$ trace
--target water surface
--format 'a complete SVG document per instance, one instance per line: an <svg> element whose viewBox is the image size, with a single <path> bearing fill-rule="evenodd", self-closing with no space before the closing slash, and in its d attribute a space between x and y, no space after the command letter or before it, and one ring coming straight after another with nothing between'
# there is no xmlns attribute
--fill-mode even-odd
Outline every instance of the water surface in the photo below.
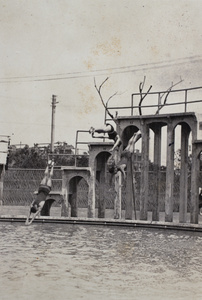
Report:
<svg viewBox="0 0 202 300"><path fill-rule="evenodd" d="M28 227L18 223L1 223L0 227L1 231L0 236L0 284L1 288L0 299L17 300L39 299L44 300L68 299L101 300L160 299L167 300L173 299L194 300L202 299L202 274L201 270L202 258L202 234L182 231L173 231L133 228L109 227L102 226L61 224L33 224Z"/></svg>

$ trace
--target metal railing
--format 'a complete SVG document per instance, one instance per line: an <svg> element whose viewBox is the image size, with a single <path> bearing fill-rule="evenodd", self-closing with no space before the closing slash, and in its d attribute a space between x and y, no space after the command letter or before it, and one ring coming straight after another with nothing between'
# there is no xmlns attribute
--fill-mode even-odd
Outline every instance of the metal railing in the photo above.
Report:
<svg viewBox="0 0 202 300"><path fill-rule="evenodd" d="M186 114L188 104L201 103L202 101L202 87L193 87L195 88L179 89L162 91L158 92L140 93L133 93L131 96L131 100L129 105L127 106L119 105L121 106L109 106L109 101L107 101L106 106L104 113L104 122L112 120L107 117L107 114L108 116L107 110L123 111L128 109L130 112L130 116L134 116L134 111L135 109L139 109L140 107L139 105L134 105L134 98L143 96L147 94L147 95L144 100L154 96L156 98L151 100L155 103L153 103L146 105L142 105L141 104L141 109L148 108L155 108L157 109L157 113L155 114L159 114L160 109L161 105L163 107L175 106L180 105L184 105L184 111ZM162 95L166 95L168 93L170 94L179 93L183 95L183 101L179 102L180 101L177 101L173 103L169 103L169 95L165 104L160 103L160 98L161 100ZM89 131L87 130L77 130L76 134L75 147L75 166L77 166L78 145L81 144L89 144L89 141L79 142L80 133L85 133ZM201 94L201 99L189 100L189 96L192 91L197 91L198 89ZM102 140L105 141L105 139Z"/></svg>
<svg viewBox="0 0 202 300"><path fill-rule="evenodd" d="M78 141L79 135L79 133L84 133L84 132L86 133L90 131L87 130L77 130L76 132L75 147L75 167L77 166L77 162L78 150L78 145L84 144L86 145L90 143L88 142L80 142Z"/></svg>
<svg viewBox="0 0 202 300"><path fill-rule="evenodd" d="M157 108L157 111L159 111L159 107L163 105L163 106L167 107L169 106L184 105L184 112L187 112L187 105L190 104L202 102L202 87L193 87L195 88L180 89L170 90L158 92L149 92L148 94L143 92L141 93L133 93L131 96L131 101L129 105L127 106L109 106L107 102L106 106L106 111L108 110L107 109L112 110L124 110L129 109L130 111L130 115L133 116L134 114L134 109L139 109L140 107L139 105L134 105L134 98L138 96L139 97L146 95L145 99L147 99L151 96L156 96L156 98L155 103L153 103L146 105L141 105L142 109L147 108ZM160 103L161 96L165 94L166 95L167 93L171 94L176 93L180 93L184 94L183 99L184 97L184 101L180 102L169 103L169 98L168 96L168 101L164 104ZM201 99L189 100L189 94L191 91L195 91L197 90L201 90ZM105 115L106 117L106 113L105 111Z"/></svg>

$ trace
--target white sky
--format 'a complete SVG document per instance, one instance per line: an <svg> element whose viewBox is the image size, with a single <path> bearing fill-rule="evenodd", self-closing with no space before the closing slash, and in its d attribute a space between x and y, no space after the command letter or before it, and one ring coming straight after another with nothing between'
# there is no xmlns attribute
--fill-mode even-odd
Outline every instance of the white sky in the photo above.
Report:
<svg viewBox="0 0 202 300"><path fill-rule="evenodd" d="M152 91L164 90L171 86L171 82L179 82L180 76L184 80L176 88L186 88L202 86L202 20L201 16L202 6L202 0L145 0L53 0L9 0L5 1L0 0L0 105L0 134L12 135L11 143L15 144L20 142L28 144L50 142L51 130L51 102L52 94L57 95L56 121L55 141L65 141L74 146L76 131L82 129L87 130L92 126L98 126L103 124L104 116L104 110L94 86L94 75L98 85L108 76L110 77L102 89L104 100L118 91L119 95L113 97L110 103L114 105L121 103L127 105L130 101L131 93L137 92L140 81L146 76L145 90L152 84Z"/></svg>

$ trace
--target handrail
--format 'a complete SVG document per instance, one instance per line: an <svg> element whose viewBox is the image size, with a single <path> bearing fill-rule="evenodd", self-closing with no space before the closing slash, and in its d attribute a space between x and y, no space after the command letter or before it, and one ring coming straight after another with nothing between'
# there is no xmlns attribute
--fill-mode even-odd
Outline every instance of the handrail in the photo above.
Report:
<svg viewBox="0 0 202 300"><path fill-rule="evenodd" d="M90 132L87 130L77 130L76 132L75 147L75 168L77 165L77 157L78 153L77 155L78 146L77 148L78 144L87 144L90 142L78 142L78 136L80 132Z"/></svg>
<svg viewBox="0 0 202 300"><path fill-rule="evenodd" d="M180 93L178 92L184 93L184 101L172 103L168 103L162 104L163 108L164 106L183 105L184 105L184 112L187 112L187 105L189 104L198 103L202 102L202 99L198 100L193 100L189 101L188 98L189 93L188 92L201 89L202 91L202 87L195 87L193 88L179 89L154 92L144 93L145 92L139 93L132 93L131 96L131 104L127 106L108 106L108 109L114 110L116 109L120 110L129 109L131 110L131 116L133 116L134 110L135 109L139 108L139 105L134 105L134 96L139 96L147 94L147 99L149 96L150 95L157 95L158 97L156 101L157 101L157 104L143 105L141 105L141 108L150 108L154 107L159 108L160 105L161 107L161 102L160 104L159 99L162 94L171 93ZM159 111L158 109L158 113L159 115Z"/></svg>
<svg viewBox="0 0 202 300"><path fill-rule="evenodd" d="M115 106L117 107L113 106L115 107L109 107L109 109L129 109L132 107L130 106ZM185 102L177 102L175 103L169 103L171 104L167 103L163 105L165 106L180 105L185 104ZM157 104L153 104L151 105L144 105L140 106L143 108L156 107L160 106ZM193 100L195 101L186 102L189 104L191 103L195 103L202 102L202 100ZM138 105L134 105L133 108L139 108L139 106Z"/></svg>
<svg viewBox="0 0 202 300"><path fill-rule="evenodd" d="M89 144L89 140L88 142L80 142L78 141L79 135L79 133L86 132L90 132L87 130L77 130L76 132L75 147L75 155L74 153L75 161L75 168L77 165L77 158L78 154L77 152L78 148L78 144L85 144L85 145ZM105 138L102 138L103 141L105 141Z"/></svg>
<svg viewBox="0 0 202 300"><path fill-rule="evenodd" d="M176 92L187 91L199 89L202 89L202 86L198 87L190 88L183 89L180 89L170 90L169 93ZM150 92L149 91L148 95L151 94L167 93L168 91L167 89L166 91ZM132 95L140 95L140 93L132 93ZM144 92L146 93L143 92L141 94L143 95L148 93Z"/></svg>
<svg viewBox="0 0 202 300"><path fill-rule="evenodd" d="M150 95L158 95L157 102L157 104L143 105L141 105L141 108L158 108L162 105L166 107L171 106L180 105L184 105L184 112L187 112L187 105L189 104L202 102L202 98L201 100L194 100L188 101L188 92L201 89L202 91L202 86L190 88L183 89L179 89L154 92L144 93L145 92L139 93L132 93L131 96L131 102L129 106L109 106L108 101L106 104L106 108L110 110L117 110L130 109L131 111L131 116L133 116L134 110L135 109L139 108L139 105L134 105L134 96L139 96L147 94L147 98ZM184 101L180 102L170 103L161 104L159 100L161 95L164 94L169 93L178 93L183 91L184 95ZM90 142L78 142L78 139L79 133L84 132L88 132L88 130L77 130L76 134L75 149L75 167L77 163L77 156L78 144L87 144ZM112 120L108 118L107 117L107 111L105 108L104 117L104 122ZM159 115L159 109L157 112L158 112Z"/></svg>

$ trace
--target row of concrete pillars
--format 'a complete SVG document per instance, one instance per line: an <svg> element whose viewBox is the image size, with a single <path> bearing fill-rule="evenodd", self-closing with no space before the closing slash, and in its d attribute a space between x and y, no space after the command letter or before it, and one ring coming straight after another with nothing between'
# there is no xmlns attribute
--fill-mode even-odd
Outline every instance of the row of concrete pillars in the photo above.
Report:
<svg viewBox="0 0 202 300"><path fill-rule="evenodd" d="M173 198L174 176L174 152L175 130L176 125L181 125L181 165L180 188L179 211L179 222L183 223L187 222L187 210L188 170L188 143L190 132L192 132L192 160L191 183L191 196L190 223L198 223L198 190L199 184L198 180L199 166L199 154L202 149L202 143L197 140L197 124L195 114L175 114L171 116L150 117L144 117L144 119L137 118L118 119L118 123L117 130L123 141L123 147L126 146L128 140L133 133L139 129L142 131L141 174L140 201L140 220L147 220L149 187L149 131L151 128L154 133L154 156L155 190L154 202L152 213L152 221L159 221L159 182L161 162L162 127L167 125L167 134L166 149L167 153L166 170L165 214L165 222L173 222ZM102 218L105 217L105 203L103 197L102 188L103 184L106 180L106 163L107 159L110 155L108 151L112 144L104 143L93 143L89 145L89 168L63 168L63 191L66 201L66 206L71 206L72 216L76 216L77 207L76 196L76 187L78 183L78 178L85 178L89 186L88 205L88 218L95 218L95 186L96 178L99 182L101 187L100 192L98 212L98 217ZM135 203L133 195L133 173L130 160L127 167L126 198L125 219L132 219ZM121 218L121 180L120 175L115 175L115 187L116 193L114 201L114 218ZM127 140L124 135L128 127L133 128ZM117 154L117 161L119 158ZM71 179L71 185L69 184Z"/></svg>

